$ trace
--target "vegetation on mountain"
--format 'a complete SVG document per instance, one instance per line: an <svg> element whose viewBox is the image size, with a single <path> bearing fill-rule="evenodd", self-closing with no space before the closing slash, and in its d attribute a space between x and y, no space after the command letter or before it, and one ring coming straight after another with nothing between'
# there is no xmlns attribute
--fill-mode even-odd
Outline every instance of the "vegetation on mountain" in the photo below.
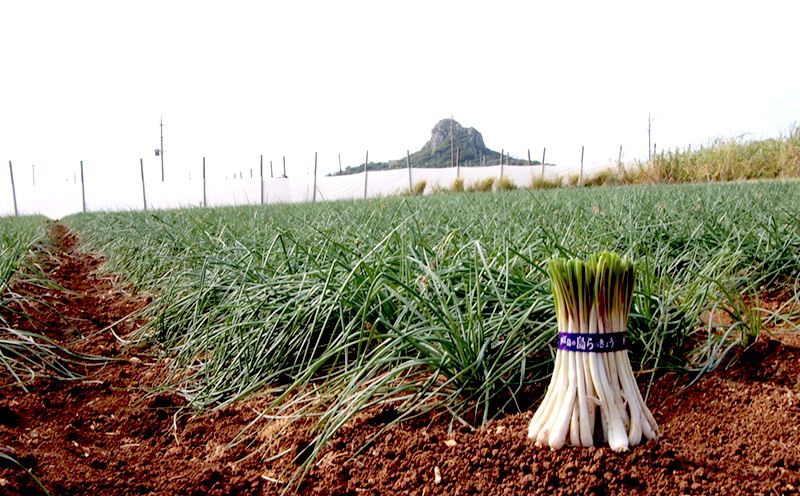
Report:
<svg viewBox="0 0 800 496"><path fill-rule="evenodd" d="M406 157L386 162L370 162L367 170L385 170L407 168L410 161L412 167L435 168L442 168L455 166L457 161L462 166L496 165L500 163L502 152L497 152L486 147L481 133L474 128L466 128L453 119L443 119L436 124L432 131L430 140L419 150ZM502 162L509 165L541 165L541 161L515 158L505 155ZM354 166L349 166L334 175L341 175L359 173L364 171L364 163Z"/></svg>

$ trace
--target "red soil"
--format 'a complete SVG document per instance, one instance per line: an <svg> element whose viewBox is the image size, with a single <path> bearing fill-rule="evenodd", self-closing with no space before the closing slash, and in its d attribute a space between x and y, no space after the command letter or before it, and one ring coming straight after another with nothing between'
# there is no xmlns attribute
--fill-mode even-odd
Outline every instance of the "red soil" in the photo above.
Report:
<svg viewBox="0 0 800 496"><path fill-rule="evenodd" d="M557 495L797 494L800 483L800 353L796 336L781 340L764 337L725 370L713 371L685 390L678 387L688 379L665 375L655 383L648 402L663 432L663 438L618 454L606 448L564 448L555 452L535 445L524 437L532 412L504 417L476 431L464 429L448 434L446 422L419 419L390 428L370 442L390 415L364 414L334 439L299 487L302 494L370 495L389 494L553 494ZM14 385L4 369L0 378L0 452L18 459L54 495L91 494L237 495L280 494L288 477L281 469L295 467L289 459L268 462L264 449L245 459L241 457L257 447L222 449L256 414L247 402L212 414L173 416L182 399L173 395L148 396L144 388L153 381L153 356L145 350L123 346L112 334L123 335L141 323L131 319L116 323L148 302L130 293L116 279L97 275L101 258L80 252L75 238L57 223L52 229L58 251L42 262L51 277L65 292L16 281L14 290L40 299L33 309L25 309L36 318L26 319L15 313L6 317L15 327L41 332L77 351L115 359L100 366L85 367L86 380L66 382L39 378L29 385L29 393ZM0 457L0 494L41 494L41 490L24 470ZM307 445L301 428L278 441L268 435L270 426L264 424L260 442L298 453ZM361 454L350 456L365 445Z"/></svg>

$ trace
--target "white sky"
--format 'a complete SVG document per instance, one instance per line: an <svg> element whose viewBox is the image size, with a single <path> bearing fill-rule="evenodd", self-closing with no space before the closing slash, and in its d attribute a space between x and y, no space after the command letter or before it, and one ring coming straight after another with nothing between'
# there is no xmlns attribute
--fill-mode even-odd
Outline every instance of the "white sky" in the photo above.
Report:
<svg viewBox="0 0 800 496"><path fill-rule="evenodd" d="M166 176L200 174L202 158L221 175L258 167L260 154L278 170L285 155L289 176L312 172L315 151L319 153L319 173L338 171L338 152L344 166L361 164L368 149L371 162L395 159L422 148L438 120L452 116L463 125L480 130L488 147L524 158L529 148L535 160L547 146L547 161L565 165L579 162L581 145L586 145L586 164L614 161L622 144L626 160L647 157L647 113L653 115L652 136L658 148L693 145L746 132L756 138L779 135L800 120L800 66L797 62L799 1L704 2L696 1L644 2L402 1L337 1L135 1L1 1L0 15L0 162L12 161L19 181L29 181L33 163L38 177L65 182L84 160L87 175L104 178L123 177L136 189L140 157L149 171L159 168L159 120L163 115ZM0 185L8 182L8 171L0 167Z"/></svg>

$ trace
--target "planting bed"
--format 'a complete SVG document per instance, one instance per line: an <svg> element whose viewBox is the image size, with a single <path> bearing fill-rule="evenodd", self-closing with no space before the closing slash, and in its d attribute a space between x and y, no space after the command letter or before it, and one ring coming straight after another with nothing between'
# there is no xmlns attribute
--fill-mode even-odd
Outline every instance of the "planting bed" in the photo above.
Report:
<svg viewBox="0 0 800 496"><path fill-rule="evenodd" d="M616 454L606 447L585 449L569 447L556 451L536 446L525 437L532 411L495 420L476 431L456 427L449 432L446 416L420 418L379 431L394 415L389 409L360 414L333 439L298 488L301 494L796 494L800 485L800 350L796 336L763 333L758 342L729 363L689 385L692 376L663 375L656 380L647 402L664 433L662 439ZM133 319L115 323L148 303L111 278L98 276L99 257L79 252L75 238L62 225L53 224L58 251L44 262L49 275L64 291L16 282L12 289L38 302L25 311L36 319L7 316L13 326L43 333L79 352L113 359L102 365L86 365L84 381L35 380L26 393L5 375L0 402L0 451L20 461L53 494L280 494L295 467L291 456L268 460L260 449L271 442L270 425L265 423L258 443L223 449L256 415L260 400L238 403L212 414L173 416L182 399L173 395L148 396L145 389L154 382L159 365L150 350L125 347L111 334L123 335L139 324ZM34 479L19 467L0 459L0 494L42 494ZM298 426L293 436L286 436L270 452L283 451L302 457L311 437Z"/></svg>

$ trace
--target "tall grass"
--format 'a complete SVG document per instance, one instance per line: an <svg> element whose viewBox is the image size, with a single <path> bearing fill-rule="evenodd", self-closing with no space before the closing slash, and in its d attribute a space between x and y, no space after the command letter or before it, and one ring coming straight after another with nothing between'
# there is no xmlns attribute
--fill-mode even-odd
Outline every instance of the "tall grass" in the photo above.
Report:
<svg viewBox="0 0 800 496"><path fill-rule="evenodd" d="M355 413L371 405L389 405L399 419L435 407L460 424L477 425L503 412L531 408L530 387L548 376L556 320L544 262L553 255L582 256L605 249L632 256L639 273L629 325L631 359L638 370L676 369L703 372L717 367L735 348L750 344L759 333L762 314L750 304L764 288L796 287L800 273L800 190L796 181L554 190L520 190L481 195L442 195L317 204L76 215L65 219L90 246L106 254L109 270L121 271L138 286L157 295L151 308L153 320L136 338L155 341L172 360L162 378L164 386L180 392L197 408L213 408L257 393L270 392L275 400L263 415L278 417L305 415L317 420L315 452Z"/></svg>
<svg viewBox="0 0 800 496"><path fill-rule="evenodd" d="M697 148L686 147L663 151L652 158L652 165L646 175L649 180L656 182L676 183L683 182L722 181L800 177L800 125L795 125L778 138L760 140L748 139L744 134L733 138L717 138Z"/></svg>

